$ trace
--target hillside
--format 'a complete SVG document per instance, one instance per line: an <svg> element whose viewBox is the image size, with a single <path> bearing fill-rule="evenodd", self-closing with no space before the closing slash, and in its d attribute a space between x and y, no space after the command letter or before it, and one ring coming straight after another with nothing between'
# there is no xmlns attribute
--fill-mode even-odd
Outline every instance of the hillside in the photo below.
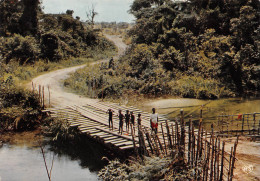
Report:
<svg viewBox="0 0 260 181"><path fill-rule="evenodd" d="M97 68L95 77L100 77L96 82L104 82L98 84L99 96L104 88L104 95L111 97L119 97L125 94L143 94L150 97L156 97L165 95L185 97L204 98L208 98L213 99L223 97L227 97L242 96L246 94L252 95L260 91L260 43L260 35L259 12L260 2L257 0L221 0L217 1L211 0L172 1L166 0L153 0L149 1L135 0L131 6L130 12L137 18L134 27L128 32L132 39L132 44L123 57L113 62L112 66ZM91 79L87 77L87 85L91 84Z"/></svg>
<svg viewBox="0 0 260 181"><path fill-rule="evenodd" d="M115 52L116 48L114 44L93 30L92 26L88 26L81 22L79 17L73 18L73 10L68 10L63 14L44 14L39 0L1 0L0 3L0 91L0 131L19 129L32 129L39 124L41 106L38 99L38 96L20 86L26 83L34 77L45 72L62 68L92 62L104 58L111 57Z"/></svg>
<svg viewBox="0 0 260 181"><path fill-rule="evenodd" d="M80 21L80 17L73 18L73 10L69 10L64 14L44 14L41 9L41 5L38 0L29 0L17 1L19 0L7 1L0 1L0 11L3 12L0 16L0 23L1 27L0 32L1 39L0 40L0 50L2 59L7 63L13 60L19 60L20 64L27 63L31 63L41 59L48 61L58 61L62 59L66 59L72 57L92 57L92 50L99 51L112 50L115 48L113 44L102 37L98 36L90 26L86 26Z"/></svg>

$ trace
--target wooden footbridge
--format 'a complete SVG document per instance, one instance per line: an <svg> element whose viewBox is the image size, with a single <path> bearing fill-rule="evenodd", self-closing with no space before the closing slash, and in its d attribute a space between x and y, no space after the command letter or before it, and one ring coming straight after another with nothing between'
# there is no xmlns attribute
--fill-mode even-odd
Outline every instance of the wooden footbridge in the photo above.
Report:
<svg viewBox="0 0 260 181"><path fill-rule="evenodd" d="M183 116L183 111L179 121L169 121L163 116L159 116L159 126L157 134L151 134L150 125L150 114L142 111L134 107L128 107L114 103L100 102L90 103L83 106L72 106L60 109L50 108L45 110L45 112L49 112L52 117L56 117L61 120L68 121L72 127L77 127L81 132L86 134L97 141L114 150L125 151L135 151L139 150L139 155L166 155L170 155L179 160L184 160L192 169L194 166L195 174L199 179L197 180L233 180L234 172L236 156L237 140L234 144L234 147L231 147L231 152L225 151L225 142L220 140L213 130L210 132L205 131L202 126L202 121L200 121L199 128L195 129L191 119L187 122L189 126L185 126L185 122ZM131 125L130 133L126 132L124 124L124 128L123 135L119 134L119 120L116 114L118 110L127 111L125 110L133 111L136 116L140 112L142 115L142 126L137 128L136 126ZM113 129L109 128L107 109L112 109L116 112L113 116Z"/></svg>
<svg viewBox="0 0 260 181"><path fill-rule="evenodd" d="M139 146L138 131L137 122L133 125L130 126L129 133L125 130L125 123L123 127L123 135L119 134L119 125L118 110L122 110L123 115L126 110L133 111L136 118L139 112L142 116L142 129L146 130L150 130L150 114L142 111L134 107L128 107L114 103L109 103L100 101L95 103L90 103L83 106L72 106L60 109L51 108L45 109L45 112L49 112L52 117L57 117L57 118L65 120L69 122L71 126L76 127L82 132L101 142L110 148L124 150L129 149L133 149ZM113 119L113 129L109 128L108 116L107 112L108 108L114 110ZM165 122L166 118L159 115L159 124ZM158 133L158 137L162 140L163 134L161 128ZM169 124L176 125L173 121Z"/></svg>

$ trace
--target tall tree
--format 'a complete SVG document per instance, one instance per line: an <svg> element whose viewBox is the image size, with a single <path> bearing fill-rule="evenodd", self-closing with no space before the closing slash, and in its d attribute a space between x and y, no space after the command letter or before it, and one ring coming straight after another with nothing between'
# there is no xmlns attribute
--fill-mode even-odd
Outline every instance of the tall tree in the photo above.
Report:
<svg viewBox="0 0 260 181"><path fill-rule="evenodd" d="M24 9L23 14L20 20L21 34L25 36L27 35L31 35L36 36L38 32L38 17L37 17L39 9L39 0L22 0L22 1L24 5Z"/></svg>

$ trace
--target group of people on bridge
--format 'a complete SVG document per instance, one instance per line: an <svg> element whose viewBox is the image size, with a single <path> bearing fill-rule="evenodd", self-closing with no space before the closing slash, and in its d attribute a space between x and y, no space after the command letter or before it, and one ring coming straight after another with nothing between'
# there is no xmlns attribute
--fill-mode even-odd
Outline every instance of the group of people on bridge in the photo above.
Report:
<svg viewBox="0 0 260 181"><path fill-rule="evenodd" d="M118 114L117 115L119 119L119 134L121 134L122 136L123 130L123 126L125 122L125 129L127 133L129 133L129 129L130 123L135 129L135 116L133 111L126 110L125 114L122 113L122 110L118 110ZM152 131L154 131L155 134L157 134L158 126L158 115L155 111L155 108L152 109L152 113L150 116L150 124ZM113 120L114 110L110 109L109 108L107 112L109 116L108 118L109 124L109 128L112 128L113 131ZM137 121L138 127L142 125L142 120L141 115L142 114L138 113Z"/></svg>

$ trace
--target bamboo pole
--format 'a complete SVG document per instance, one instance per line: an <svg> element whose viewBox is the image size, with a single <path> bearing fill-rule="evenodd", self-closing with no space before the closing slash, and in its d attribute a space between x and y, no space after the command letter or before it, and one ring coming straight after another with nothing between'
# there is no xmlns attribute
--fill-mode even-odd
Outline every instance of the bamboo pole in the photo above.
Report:
<svg viewBox="0 0 260 181"><path fill-rule="evenodd" d="M42 106L44 110L45 104L45 99L44 101L45 97L44 90L44 85L42 88Z"/></svg>
<svg viewBox="0 0 260 181"><path fill-rule="evenodd" d="M213 145L215 149L214 160L214 167L213 165L214 170L213 173L214 171L213 176L213 177L215 181L217 176L216 175L217 170L216 172L217 159L217 155L218 151L217 148L218 142L218 138L216 138L215 141L215 146Z"/></svg>
<svg viewBox="0 0 260 181"><path fill-rule="evenodd" d="M133 132L133 125L131 123L131 133L133 142L134 150L137 154L136 146L135 137L135 136Z"/></svg>
<svg viewBox="0 0 260 181"><path fill-rule="evenodd" d="M233 175L233 170L235 167L235 163L236 157L235 159L236 152L238 141L238 136L237 139L234 145L233 155L232 159L231 172L230 177L230 181L232 181Z"/></svg>
<svg viewBox="0 0 260 181"><path fill-rule="evenodd" d="M164 132L162 123L161 122L161 126L163 138L164 142L165 150L166 155L168 155L167 146L166 144Z"/></svg>
<svg viewBox="0 0 260 181"><path fill-rule="evenodd" d="M260 120L259 118L258 129L258 136L260 132Z"/></svg>
<svg viewBox="0 0 260 181"><path fill-rule="evenodd" d="M49 107L51 107L51 97L50 90L50 86L48 84L48 89L49 101Z"/></svg>
<svg viewBox="0 0 260 181"><path fill-rule="evenodd" d="M177 120L176 119L175 126L175 139L177 152L179 153L180 147L179 135L178 124Z"/></svg>
<svg viewBox="0 0 260 181"><path fill-rule="evenodd" d="M203 157L202 156L203 148L203 140L204 130L202 126L201 130L202 128L201 133L201 142L200 140L201 144L200 149L199 158Z"/></svg>
<svg viewBox="0 0 260 181"><path fill-rule="evenodd" d="M244 114L242 117L242 135L244 131Z"/></svg>
<svg viewBox="0 0 260 181"><path fill-rule="evenodd" d="M47 165L44 151L42 146L40 146L40 147L42 154L45 166L47 174L49 181L51 181L51 179L48 169Z"/></svg>
<svg viewBox="0 0 260 181"><path fill-rule="evenodd" d="M166 127L168 139L169 146L172 150L173 148L172 141L169 128L168 122L166 119L165 123L166 121Z"/></svg>
<svg viewBox="0 0 260 181"><path fill-rule="evenodd" d="M153 139L155 144L155 149L158 157L160 154L159 147L157 143L156 138L154 134L151 135Z"/></svg>
<svg viewBox="0 0 260 181"><path fill-rule="evenodd" d="M192 133L191 142L192 140L191 147L192 151L191 152L192 156L191 154L191 161L192 165L191 163L192 167L194 165L195 155L195 137L196 139L194 132L194 126L192 123Z"/></svg>
<svg viewBox="0 0 260 181"><path fill-rule="evenodd" d="M251 133L249 123L249 115L247 115L247 124L249 132L249 136Z"/></svg>
<svg viewBox="0 0 260 181"><path fill-rule="evenodd" d="M212 134L211 136L212 142L211 146L212 144L212 148L211 152L212 150L211 157L211 161L210 164L211 162L210 171L210 180L213 180L213 169L214 171L213 166L214 152L215 151L214 146L214 135Z"/></svg>
<svg viewBox="0 0 260 181"><path fill-rule="evenodd" d="M189 120L189 127L188 128L189 132L188 135L189 133L188 144L188 163L191 164L191 125L192 123L190 118Z"/></svg>
<svg viewBox="0 0 260 181"><path fill-rule="evenodd" d="M222 142L222 147L221 162L221 166L220 175L220 179L218 180L223 181L224 169L223 171L224 163L224 156L225 150L224 152L225 146L225 141Z"/></svg>
<svg viewBox="0 0 260 181"><path fill-rule="evenodd" d="M207 159L206 164L207 162L206 166L205 175L205 181L209 180L208 179L207 180L208 176L209 163L211 162L209 162L210 156L210 150L211 152L210 147L211 143L211 139L210 138L210 143L207 142L208 147L207 152Z"/></svg>
<svg viewBox="0 0 260 181"><path fill-rule="evenodd" d="M153 147L151 138L149 133L146 129L145 127L145 130L146 134L145 132L146 136L149 146L151 150L151 153L154 154L154 147Z"/></svg>
<svg viewBox="0 0 260 181"><path fill-rule="evenodd" d="M207 147L208 149L207 144L207 142L205 138L205 142L204 157L203 172L202 174L203 178L202 176L202 181L205 181L206 174L205 176L206 172L207 158L207 153L206 155L207 151Z"/></svg>
<svg viewBox="0 0 260 181"><path fill-rule="evenodd" d="M255 128L256 118L256 114L254 112L253 117L253 134L255 134L256 126Z"/></svg>
<svg viewBox="0 0 260 181"><path fill-rule="evenodd" d="M197 144L196 156L195 161L196 159L195 163L195 168L197 165L197 163L199 158L198 158L200 150L200 142L201 138L200 140L201 132L201 128L202 124L200 121L199 126L199 128L197 142Z"/></svg>
<svg viewBox="0 0 260 181"><path fill-rule="evenodd" d="M216 173L217 175L216 180L218 181L219 179L219 162L220 148L220 139L218 139L218 143L217 154L217 160Z"/></svg>
<svg viewBox="0 0 260 181"><path fill-rule="evenodd" d="M159 144L159 146L162 152L165 153L163 146L157 134L155 134L155 138L156 138Z"/></svg>
<svg viewBox="0 0 260 181"><path fill-rule="evenodd" d="M182 108L180 112L181 116L181 126L180 124L181 128L181 138L180 140L181 150L180 154L183 160L185 160L185 129L184 114Z"/></svg>
<svg viewBox="0 0 260 181"><path fill-rule="evenodd" d="M38 86L39 98L40 104L40 106L42 102L41 99L41 85Z"/></svg>
<svg viewBox="0 0 260 181"><path fill-rule="evenodd" d="M229 161L228 174L228 181L230 181L231 169L232 161L233 151L233 147L231 147L231 152Z"/></svg>

